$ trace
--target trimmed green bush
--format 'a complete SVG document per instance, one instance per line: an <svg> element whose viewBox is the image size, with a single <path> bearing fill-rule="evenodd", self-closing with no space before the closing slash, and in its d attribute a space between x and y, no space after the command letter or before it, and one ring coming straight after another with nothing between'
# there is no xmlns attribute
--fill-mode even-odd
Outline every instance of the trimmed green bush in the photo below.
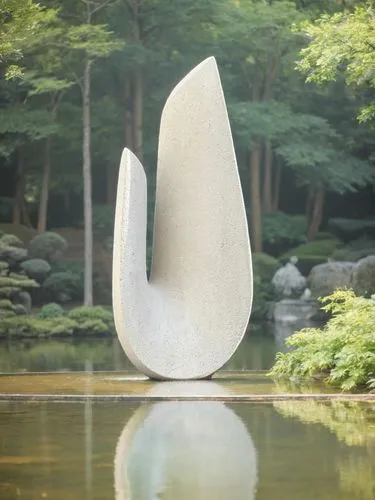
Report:
<svg viewBox="0 0 375 500"><path fill-rule="evenodd" d="M56 301L64 303L69 301L73 298L78 285L80 277L68 272L57 272L49 275L44 282L42 288L48 298Z"/></svg>
<svg viewBox="0 0 375 500"><path fill-rule="evenodd" d="M289 261L291 257L296 256L298 259L296 266L304 276L307 276L314 266L320 264L327 262L332 256L334 252L342 243L336 237L331 239L311 241L294 248L285 253L280 257L280 261L285 264Z"/></svg>
<svg viewBox="0 0 375 500"><path fill-rule="evenodd" d="M10 297L25 289L33 288L37 288L39 286L34 280L30 279L23 275L19 275L12 273L8 276L0 276L0 298L5 297Z"/></svg>
<svg viewBox="0 0 375 500"><path fill-rule="evenodd" d="M375 219L355 219L337 218L333 218L328 221L328 226L329 230L339 237L345 241L352 240L356 238L362 237L366 235L370 237L375 237Z"/></svg>
<svg viewBox="0 0 375 500"><path fill-rule="evenodd" d="M9 337L48 337L72 335L76 326L74 321L66 317L44 318L43 319L36 316L15 316L17 317L3 319L0 323L0 337Z"/></svg>
<svg viewBox="0 0 375 500"><path fill-rule="evenodd" d="M51 302L51 303L44 305L39 312L38 315L39 318L51 318L64 316L65 313L64 310L59 304Z"/></svg>
<svg viewBox="0 0 375 500"><path fill-rule="evenodd" d="M8 263L4 261L0 261L0 276L8 275L9 265Z"/></svg>
<svg viewBox="0 0 375 500"><path fill-rule="evenodd" d="M286 340L287 345L293 349L289 353L277 353L276 362L269 375L276 378L282 377L323 378L327 384L336 385L346 392L354 389L368 387L375 374L375 339L374 335L375 313L375 297L371 299L356 296L353 291L337 290L330 296L322 299L323 309L332 316L324 328L308 328L294 334Z"/></svg>
<svg viewBox="0 0 375 500"><path fill-rule="evenodd" d="M68 245L66 240L60 235L56 233L52 232L47 232L36 235L30 242L29 245L29 253L32 258L38 258L46 260L51 263L56 261L60 259L66 250Z"/></svg>
<svg viewBox="0 0 375 500"><path fill-rule="evenodd" d="M87 307L89 306L81 306L71 310L68 315L69 318L75 321L77 325L76 328L75 333L80 334L111 334L115 333L113 315L111 311L101 306Z"/></svg>
<svg viewBox="0 0 375 500"><path fill-rule="evenodd" d="M34 259L30 259L23 262L20 267L29 277L34 279L39 282L43 281L51 271L51 266L47 261L43 259L36 258Z"/></svg>
<svg viewBox="0 0 375 500"><path fill-rule="evenodd" d="M24 245L22 241L16 236L12 234L6 234L0 238L0 245L15 247L20 248L24 248Z"/></svg>
<svg viewBox="0 0 375 500"><path fill-rule="evenodd" d="M0 242L0 260L6 260L10 266L14 266L18 264L27 258L28 253L26 249L22 248L14 247L6 245L2 245Z"/></svg>

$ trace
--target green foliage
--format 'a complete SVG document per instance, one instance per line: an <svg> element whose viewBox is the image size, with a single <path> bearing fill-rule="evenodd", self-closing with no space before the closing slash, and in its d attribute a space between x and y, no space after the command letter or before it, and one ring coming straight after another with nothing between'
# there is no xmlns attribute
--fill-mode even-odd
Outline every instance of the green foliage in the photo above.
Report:
<svg viewBox="0 0 375 500"><path fill-rule="evenodd" d="M23 275L17 275L12 273L7 276L0 276L0 297L11 297L16 294L26 289L35 288L39 286L33 279L28 278Z"/></svg>
<svg viewBox="0 0 375 500"><path fill-rule="evenodd" d="M51 318L64 316L64 314L65 314L63 309L59 304L51 302L43 306L39 312L38 315L39 318Z"/></svg>
<svg viewBox="0 0 375 500"><path fill-rule="evenodd" d="M0 239L0 245L7 246L23 248L24 246L23 242L16 236L12 234L4 234Z"/></svg>
<svg viewBox="0 0 375 500"><path fill-rule="evenodd" d="M374 37L375 13L373 2L369 0L363 5L359 5L351 12L342 12L331 15L324 14L314 23L304 23L302 28L310 41L309 45L301 51L302 58L298 65L299 69L307 75L307 81L321 83L335 80L344 75L347 84L357 90L368 87L374 90L375 86L374 68L375 64ZM375 115L375 103L371 100L363 106L359 115L359 121L365 121L372 120Z"/></svg>
<svg viewBox="0 0 375 500"><path fill-rule="evenodd" d="M340 248L333 253L333 258L338 261L348 261L355 262L361 259L370 255L375 255L375 240L370 239L366 238L359 238L352 241L345 245L344 247Z"/></svg>
<svg viewBox="0 0 375 500"><path fill-rule="evenodd" d="M276 362L270 373L271 377L299 377L306 378L323 377L326 383L339 386L343 391L349 391L359 388L364 388L374 376L375 370L375 340L374 333L375 311L375 300L356 296L353 291L337 290L334 294L322 300L324 310L333 315L324 328L309 328L296 333L287 339L287 345L293 349L289 352L277 354Z"/></svg>
<svg viewBox="0 0 375 500"><path fill-rule="evenodd" d="M331 218L328 222L328 227L332 232L345 241L352 240L356 238L371 237L375 237L375 219L355 219L335 218Z"/></svg>
<svg viewBox="0 0 375 500"><path fill-rule="evenodd" d="M44 306L37 315L23 316L15 316L14 305L10 310L8 306L0 310L0 337L12 337L23 338L64 336L76 336L111 335L115 333L113 317L112 312L100 306L90 307L83 306L72 309L67 316L58 304L51 303Z"/></svg>
<svg viewBox="0 0 375 500"><path fill-rule="evenodd" d="M332 256L335 250L340 246L341 242L336 238L330 238L332 239L310 241L291 249L280 257L280 261L285 264L289 261L291 257L295 256L298 258L297 267L303 275L307 276L312 268L313 267L328 261Z"/></svg>
<svg viewBox="0 0 375 500"><path fill-rule="evenodd" d="M44 280L51 270L50 264L44 259L34 258L23 262L20 267L29 277L34 279L39 282L41 282Z"/></svg>
<svg viewBox="0 0 375 500"><path fill-rule="evenodd" d="M88 307L86 306L81 306L71 310L68 315L68 317L77 323L76 328L77 334L111 334L115 333L113 316L111 311L101 306Z"/></svg>
<svg viewBox="0 0 375 500"><path fill-rule="evenodd" d="M254 289L253 296L252 319L264 319L267 315L269 303L275 298L275 295L271 281L275 273L279 269L280 265L278 260L264 253L255 253L252 255L253 269L253 285Z"/></svg>
<svg viewBox="0 0 375 500"><path fill-rule="evenodd" d="M67 302L73 299L76 293L77 288L79 288L80 284L80 277L73 274L69 272L54 272L47 277L43 284L43 290L48 297L59 302Z"/></svg>
<svg viewBox="0 0 375 500"><path fill-rule="evenodd" d="M263 241L272 244L283 242L291 243L292 244L304 242L306 241L307 220L305 216L295 215L289 215L282 212L276 212L278 213L265 214L262 219L263 231Z"/></svg>
<svg viewBox="0 0 375 500"><path fill-rule="evenodd" d="M1 245L0 241L0 259L8 262L11 267L21 262L27 258L27 249L21 248L5 245Z"/></svg>
<svg viewBox="0 0 375 500"><path fill-rule="evenodd" d="M66 317L40 318L36 316L17 316L12 318L6 318L0 322L0 337L48 337L72 335L75 327L75 322Z"/></svg>
<svg viewBox="0 0 375 500"><path fill-rule="evenodd" d="M61 258L63 254L66 250L68 245L65 239L60 235L56 233L50 232L40 234L36 235L29 243L29 252L31 257L43 259L51 263Z"/></svg>

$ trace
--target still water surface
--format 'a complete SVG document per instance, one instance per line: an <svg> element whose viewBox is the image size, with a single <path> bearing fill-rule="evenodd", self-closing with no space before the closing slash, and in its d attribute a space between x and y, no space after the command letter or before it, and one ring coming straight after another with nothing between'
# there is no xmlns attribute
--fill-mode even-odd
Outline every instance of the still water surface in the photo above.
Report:
<svg viewBox="0 0 375 500"><path fill-rule="evenodd" d="M42 403L0 402L1 439L0 444L0 499L5 500L25 499L82 500L173 500L373 500L375 496L375 428L374 405L339 402L326 403L314 401L250 404L246 403L226 405L218 402L170 402L139 405L120 403Z"/></svg>
<svg viewBox="0 0 375 500"><path fill-rule="evenodd" d="M135 370L131 364L125 356L117 338L109 339L102 339L95 338L76 341L63 340L45 340L5 341L0 343L0 373L19 372L69 371L83 371L88 364L95 371L128 370ZM225 369L230 370L267 370L272 366L277 351L285 349L284 342L285 337L293 332L293 327L284 327L276 329L274 325L268 324L258 327L254 327L246 336L231 360L226 364Z"/></svg>

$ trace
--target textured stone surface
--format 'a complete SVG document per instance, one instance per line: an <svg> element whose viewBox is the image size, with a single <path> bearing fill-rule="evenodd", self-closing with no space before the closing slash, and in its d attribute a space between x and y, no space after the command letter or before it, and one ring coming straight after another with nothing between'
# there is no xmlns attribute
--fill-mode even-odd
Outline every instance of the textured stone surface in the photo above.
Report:
<svg viewBox="0 0 375 500"><path fill-rule="evenodd" d="M218 402L163 402L138 409L125 427L118 441L115 459L115 482L116 500L134 499L141 500L158 498L186 500L215 498L217 500L254 499L257 479L257 456L253 442L244 424L233 410Z"/></svg>
<svg viewBox="0 0 375 500"><path fill-rule="evenodd" d="M351 277L354 264L350 262L328 262L330 263L321 264L313 267L308 277L308 284L311 290L312 295L317 298L330 295L337 288L351 288Z"/></svg>
<svg viewBox="0 0 375 500"><path fill-rule="evenodd" d="M162 114L159 142L153 252L150 282L146 278L146 221L147 189L145 173L141 164L129 150L124 150L119 173L114 240L113 281L113 304L117 333L126 354L139 370L151 377L163 379L191 379L207 377L220 368L232 355L243 337L250 314L252 298L252 269L246 217L234 150L224 97L215 60L210 57L194 69L180 82L169 97Z"/></svg>
<svg viewBox="0 0 375 500"><path fill-rule="evenodd" d="M358 261L354 267L352 273L352 285L356 293L360 295L370 296L370 295L375 293L375 255L371 255Z"/></svg>

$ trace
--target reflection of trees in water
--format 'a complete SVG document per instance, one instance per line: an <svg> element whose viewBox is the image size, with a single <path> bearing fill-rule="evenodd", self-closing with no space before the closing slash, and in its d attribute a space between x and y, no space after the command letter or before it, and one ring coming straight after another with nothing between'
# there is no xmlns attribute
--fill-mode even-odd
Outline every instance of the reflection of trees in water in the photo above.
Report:
<svg viewBox="0 0 375 500"><path fill-rule="evenodd" d="M353 494L353 499L373 500L375 492L375 403L346 402L342 401L323 402L315 401L274 402L274 408L286 418L295 418L306 424L321 424L335 434L338 440L348 446L347 453L341 455L336 464L342 491Z"/></svg>
<svg viewBox="0 0 375 500"><path fill-rule="evenodd" d="M94 339L85 341L59 340L53 341L48 340L40 341L31 341L8 343L0 345L0 372L21 371L48 371L71 370L85 370L85 362L89 361L92 365L94 370L130 369L131 365L126 358L120 345L117 339Z"/></svg>

